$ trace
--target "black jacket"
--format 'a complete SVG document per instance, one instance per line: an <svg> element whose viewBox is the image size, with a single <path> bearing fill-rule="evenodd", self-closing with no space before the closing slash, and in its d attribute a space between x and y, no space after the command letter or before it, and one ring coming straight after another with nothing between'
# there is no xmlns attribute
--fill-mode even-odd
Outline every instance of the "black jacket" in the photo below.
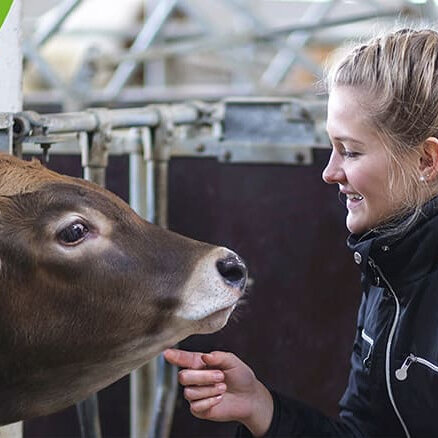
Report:
<svg viewBox="0 0 438 438"><path fill-rule="evenodd" d="M396 238L368 234L359 238L352 234L347 242L362 273L363 296L358 316L357 331L351 358L351 369L347 389L340 402L340 416L336 419L330 419L318 411L299 402L274 393L274 417L266 437L395 437L438 438L438 201L436 197L423 208L424 213L413 227L408 230L403 237ZM244 427L239 427L237 437L252 436Z"/></svg>

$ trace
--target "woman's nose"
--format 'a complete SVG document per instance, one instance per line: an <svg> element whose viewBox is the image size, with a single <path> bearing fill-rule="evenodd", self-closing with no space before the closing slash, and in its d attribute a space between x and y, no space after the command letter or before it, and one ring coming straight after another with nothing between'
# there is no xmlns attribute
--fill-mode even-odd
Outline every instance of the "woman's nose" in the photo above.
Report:
<svg viewBox="0 0 438 438"><path fill-rule="evenodd" d="M339 158L336 153L337 152L332 152L329 161L324 169L322 174L322 178L325 182L329 184L333 184L345 181L345 174L340 162Z"/></svg>

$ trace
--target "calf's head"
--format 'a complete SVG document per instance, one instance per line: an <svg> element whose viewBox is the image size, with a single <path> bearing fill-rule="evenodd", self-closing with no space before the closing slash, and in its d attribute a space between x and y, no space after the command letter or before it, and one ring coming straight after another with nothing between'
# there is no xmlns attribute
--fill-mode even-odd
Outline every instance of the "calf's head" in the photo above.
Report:
<svg viewBox="0 0 438 438"><path fill-rule="evenodd" d="M49 413L76 402L138 367L165 348L192 334L213 332L223 327L242 293L246 282L246 267L236 254L226 249L191 240L148 223L138 216L120 199L108 191L82 180L59 175L44 168L37 161L27 162L5 155L0 155L0 424Z"/></svg>

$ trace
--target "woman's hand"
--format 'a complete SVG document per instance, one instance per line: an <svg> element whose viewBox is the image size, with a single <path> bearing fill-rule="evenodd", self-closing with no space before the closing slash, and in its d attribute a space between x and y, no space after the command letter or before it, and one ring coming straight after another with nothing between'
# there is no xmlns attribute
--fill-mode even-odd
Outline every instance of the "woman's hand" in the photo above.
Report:
<svg viewBox="0 0 438 438"><path fill-rule="evenodd" d="M179 373L179 381L184 387L184 397L189 401L191 413L198 418L219 421L238 421L242 423L251 431L254 436L262 436L268 429L272 419L273 411L273 405L272 396L266 388L256 377L254 373L248 366L232 353L216 351L208 354L191 352L173 349L168 349L163 353L166 360L183 368Z"/></svg>

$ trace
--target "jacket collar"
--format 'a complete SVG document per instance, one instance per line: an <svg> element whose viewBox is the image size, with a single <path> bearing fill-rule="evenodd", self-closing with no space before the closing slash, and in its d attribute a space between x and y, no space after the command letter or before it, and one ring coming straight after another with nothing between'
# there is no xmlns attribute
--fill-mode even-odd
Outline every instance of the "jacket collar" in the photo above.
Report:
<svg viewBox="0 0 438 438"><path fill-rule="evenodd" d="M403 234L395 235L387 235L373 231L368 232L360 236L353 234L347 239L347 245L353 252L353 256L356 263L371 283L379 285L376 272L371 266L374 262L384 274L388 281L394 286L414 281L426 275L438 266L438 196L429 201L423 206L421 215L416 222L407 229ZM403 223L409 219L400 220L403 229Z"/></svg>

